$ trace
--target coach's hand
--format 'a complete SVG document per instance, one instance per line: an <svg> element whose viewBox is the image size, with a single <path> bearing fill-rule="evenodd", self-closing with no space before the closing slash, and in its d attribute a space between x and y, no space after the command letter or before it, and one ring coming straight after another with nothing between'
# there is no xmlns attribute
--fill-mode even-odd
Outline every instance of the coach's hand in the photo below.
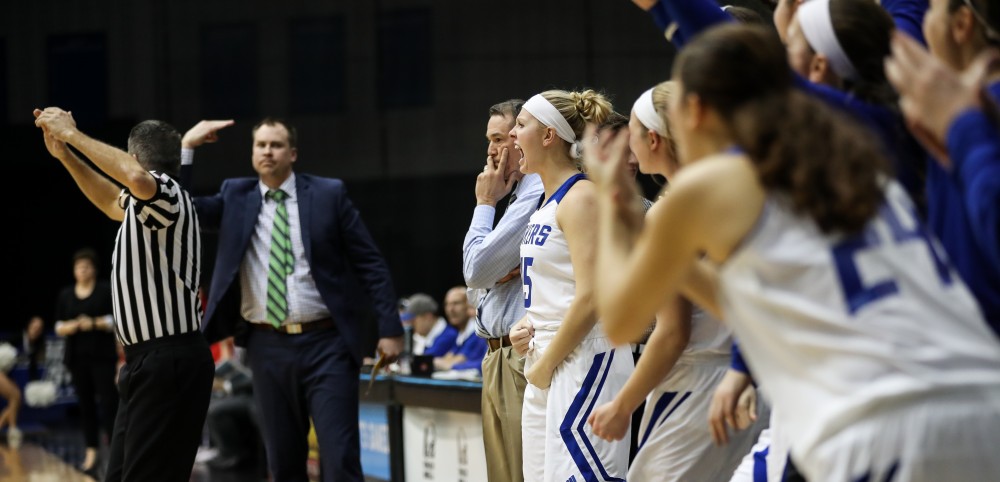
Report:
<svg viewBox="0 0 1000 482"><path fill-rule="evenodd" d="M385 357L387 362L393 362L402 352L404 344L403 337L399 336L400 337L391 337L381 338L378 343L377 348L384 358Z"/></svg>
<svg viewBox="0 0 1000 482"><path fill-rule="evenodd" d="M475 193L478 205L484 205L495 206L499 200L505 196L512 190L513 184L517 179L516 175L505 178L508 162L508 151L506 147L501 149L498 160L488 155L483 171L478 175L475 189Z"/></svg>
<svg viewBox="0 0 1000 482"><path fill-rule="evenodd" d="M182 148L193 149L205 143L212 143L218 141L218 131L234 124L234 120L202 120L186 132L182 138Z"/></svg>
<svg viewBox="0 0 1000 482"><path fill-rule="evenodd" d="M587 422L591 425L593 434L604 440L609 441L613 441L622 440L626 435L631 424L631 418L632 412L627 410L617 398L610 402L606 403L595 409L589 417Z"/></svg>

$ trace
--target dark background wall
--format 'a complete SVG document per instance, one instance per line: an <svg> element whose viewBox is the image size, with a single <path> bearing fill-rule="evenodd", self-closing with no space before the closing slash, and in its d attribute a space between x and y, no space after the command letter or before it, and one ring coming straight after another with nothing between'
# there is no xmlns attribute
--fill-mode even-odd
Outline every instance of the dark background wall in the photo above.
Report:
<svg viewBox="0 0 1000 482"><path fill-rule="evenodd" d="M399 296L422 290L440 299L448 287L461 283L461 245L474 206L473 183L485 159L484 133L488 106L506 98L530 96L548 88L594 88L606 92L624 114L641 91L668 77L673 52L645 13L626 0L517 0L502 2L439 0L260 1L256 0L37 0L4 2L0 19L0 134L8 169L2 196L8 213L2 328L12 331L40 312L50 324L57 290L72 283L71 256L79 247L92 246L102 255L102 274L110 272L110 254L117 226L92 207L57 161L47 155L30 110L54 104L72 111L86 133L123 148L130 127L139 120L155 117L172 123L182 132L202 118L234 118L237 125L222 133L221 142L198 149L195 194L212 194L225 177L254 175L250 162L250 128L262 115L285 117L300 129L298 171L342 178L390 266ZM205 281L210 275L215 246L213 237L206 236Z"/></svg>

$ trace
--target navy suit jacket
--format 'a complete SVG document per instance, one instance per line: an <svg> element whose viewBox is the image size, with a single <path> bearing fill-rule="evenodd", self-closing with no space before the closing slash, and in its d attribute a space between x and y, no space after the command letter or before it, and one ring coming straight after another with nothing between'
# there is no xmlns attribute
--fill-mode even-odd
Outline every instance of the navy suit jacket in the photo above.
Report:
<svg viewBox="0 0 1000 482"><path fill-rule="evenodd" d="M380 337L402 336L403 332L398 313L397 302L388 267L348 196L341 180L296 173L296 189L303 245L315 284L330 313L339 332L357 361L367 354L361 352L361 328L355 317L357 299L350 299L351 274L356 275L367 291L375 309ZM251 240L262 204L258 178L237 178L224 180L218 195L194 198L201 225L205 231L218 231L218 247L203 323L203 331L210 342L244 334L247 327L240 313L240 267Z"/></svg>

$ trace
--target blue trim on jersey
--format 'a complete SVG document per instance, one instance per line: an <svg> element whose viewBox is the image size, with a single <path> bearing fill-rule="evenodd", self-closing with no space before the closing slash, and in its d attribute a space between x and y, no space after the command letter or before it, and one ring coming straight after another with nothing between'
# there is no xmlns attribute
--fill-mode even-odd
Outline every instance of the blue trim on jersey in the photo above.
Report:
<svg viewBox="0 0 1000 482"><path fill-rule="evenodd" d="M548 200L544 200L540 207L548 204L553 201L559 202L576 182L586 179L586 174L580 173L572 176L565 181L553 194Z"/></svg>
<svg viewBox="0 0 1000 482"><path fill-rule="evenodd" d="M764 447L764 449L753 454L753 482L767 482L767 466L766 457L769 452L770 446Z"/></svg>
<svg viewBox="0 0 1000 482"><path fill-rule="evenodd" d="M890 466L885 475L881 480L881 482L891 482L894 478L898 469L899 465L899 461L897 461ZM870 471L858 478L852 482L870 482L872 479L872 475L875 470L870 470Z"/></svg>
<svg viewBox="0 0 1000 482"><path fill-rule="evenodd" d="M692 392L686 392L685 394L677 403L657 424L657 426L662 425L679 406L683 404L686 399L689 398Z"/></svg>
<svg viewBox="0 0 1000 482"><path fill-rule="evenodd" d="M662 425L670 416L693 392L685 392L681 398L661 419L660 415L664 410L674 399L680 392L665 392L658 401L650 418L645 432L638 448L641 449L649 438L654 427Z"/></svg>
<svg viewBox="0 0 1000 482"><path fill-rule="evenodd" d="M884 479L883 478L884 482L891 482L895 477L897 471L899 467L899 460L891 466Z"/></svg>
<svg viewBox="0 0 1000 482"><path fill-rule="evenodd" d="M591 413L602 390L613 362L615 351L611 350L608 357L608 362L605 368L600 382L596 390L593 395L590 405L580 420L577 426L577 431L588 450L592 458L595 462L605 481L612 482L624 482L623 479L611 477L607 472L593 446L584 431L584 426Z"/></svg>
<svg viewBox="0 0 1000 482"><path fill-rule="evenodd" d="M560 427L561 437L585 481L590 482L600 482L575 439L573 423L576 419L588 394L590 393L598 374L603 364L605 353L599 353L594 356L594 361L585 379L568 410ZM614 353L612 350L602 376L591 403L576 430L587 447L605 481L610 482L624 482L624 480L610 477L597 455L583 429L584 424L603 386L609 372Z"/></svg>
<svg viewBox="0 0 1000 482"><path fill-rule="evenodd" d="M660 399L656 402L645 433L639 443L639 449L641 449L649 437L657 419L658 419L660 415L676 396L678 392L666 392L661 395Z"/></svg>
<svg viewBox="0 0 1000 482"><path fill-rule="evenodd" d="M576 441L575 441L572 430L572 422L581 409L586 396L590 391L596 378L604 357L604 353L600 353L594 356L594 362L588 372L580 389L574 399L567 412L566 416L560 426L560 434L575 463L580 471L586 482L599 482Z"/></svg>

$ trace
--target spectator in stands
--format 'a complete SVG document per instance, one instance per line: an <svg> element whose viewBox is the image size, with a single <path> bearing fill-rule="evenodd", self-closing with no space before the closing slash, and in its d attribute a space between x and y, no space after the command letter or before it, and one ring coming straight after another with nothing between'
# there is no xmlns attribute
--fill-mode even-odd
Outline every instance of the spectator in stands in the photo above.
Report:
<svg viewBox="0 0 1000 482"><path fill-rule="evenodd" d="M40 368L44 364L46 353L46 344L44 319L39 315L34 315L29 320L25 328L23 335L22 356L28 361L29 367L29 380L37 380L41 377Z"/></svg>
<svg viewBox="0 0 1000 482"><path fill-rule="evenodd" d="M206 425L212 445L218 450L217 455L206 462L211 468L225 470L246 467L256 462L257 456L261 447L260 431L253 398L251 371L242 361L245 352L241 347L232 347L231 339L227 339L230 343L222 343L223 347L230 346L232 351L223 349L223 354L216 365L215 379L213 385L213 395L207 414Z"/></svg>
<svg viewBox="0 0 1000 482"><path fill-rule="evenodd" d="M438 357L447 354L453 347L459 331L437 314L438 304L432 297L423 293L418 293L411 296L407 302L407 317L412 318L413 332L413 355L421 355Z"/></svg>
<svg viewBox="0 0 1000 482"><path fill-rule="evenodd" d="M445 295L445 314L449 325L455 329L458 334L453 347L448 353L434 360L435 370L458 370L475 369L480 372L483 358L487 350L487 344L484 338L475 336L476 328L475 324L470 322L468 299L466 295L467 290L466 286L457 286L450 289Z"/></svg>

